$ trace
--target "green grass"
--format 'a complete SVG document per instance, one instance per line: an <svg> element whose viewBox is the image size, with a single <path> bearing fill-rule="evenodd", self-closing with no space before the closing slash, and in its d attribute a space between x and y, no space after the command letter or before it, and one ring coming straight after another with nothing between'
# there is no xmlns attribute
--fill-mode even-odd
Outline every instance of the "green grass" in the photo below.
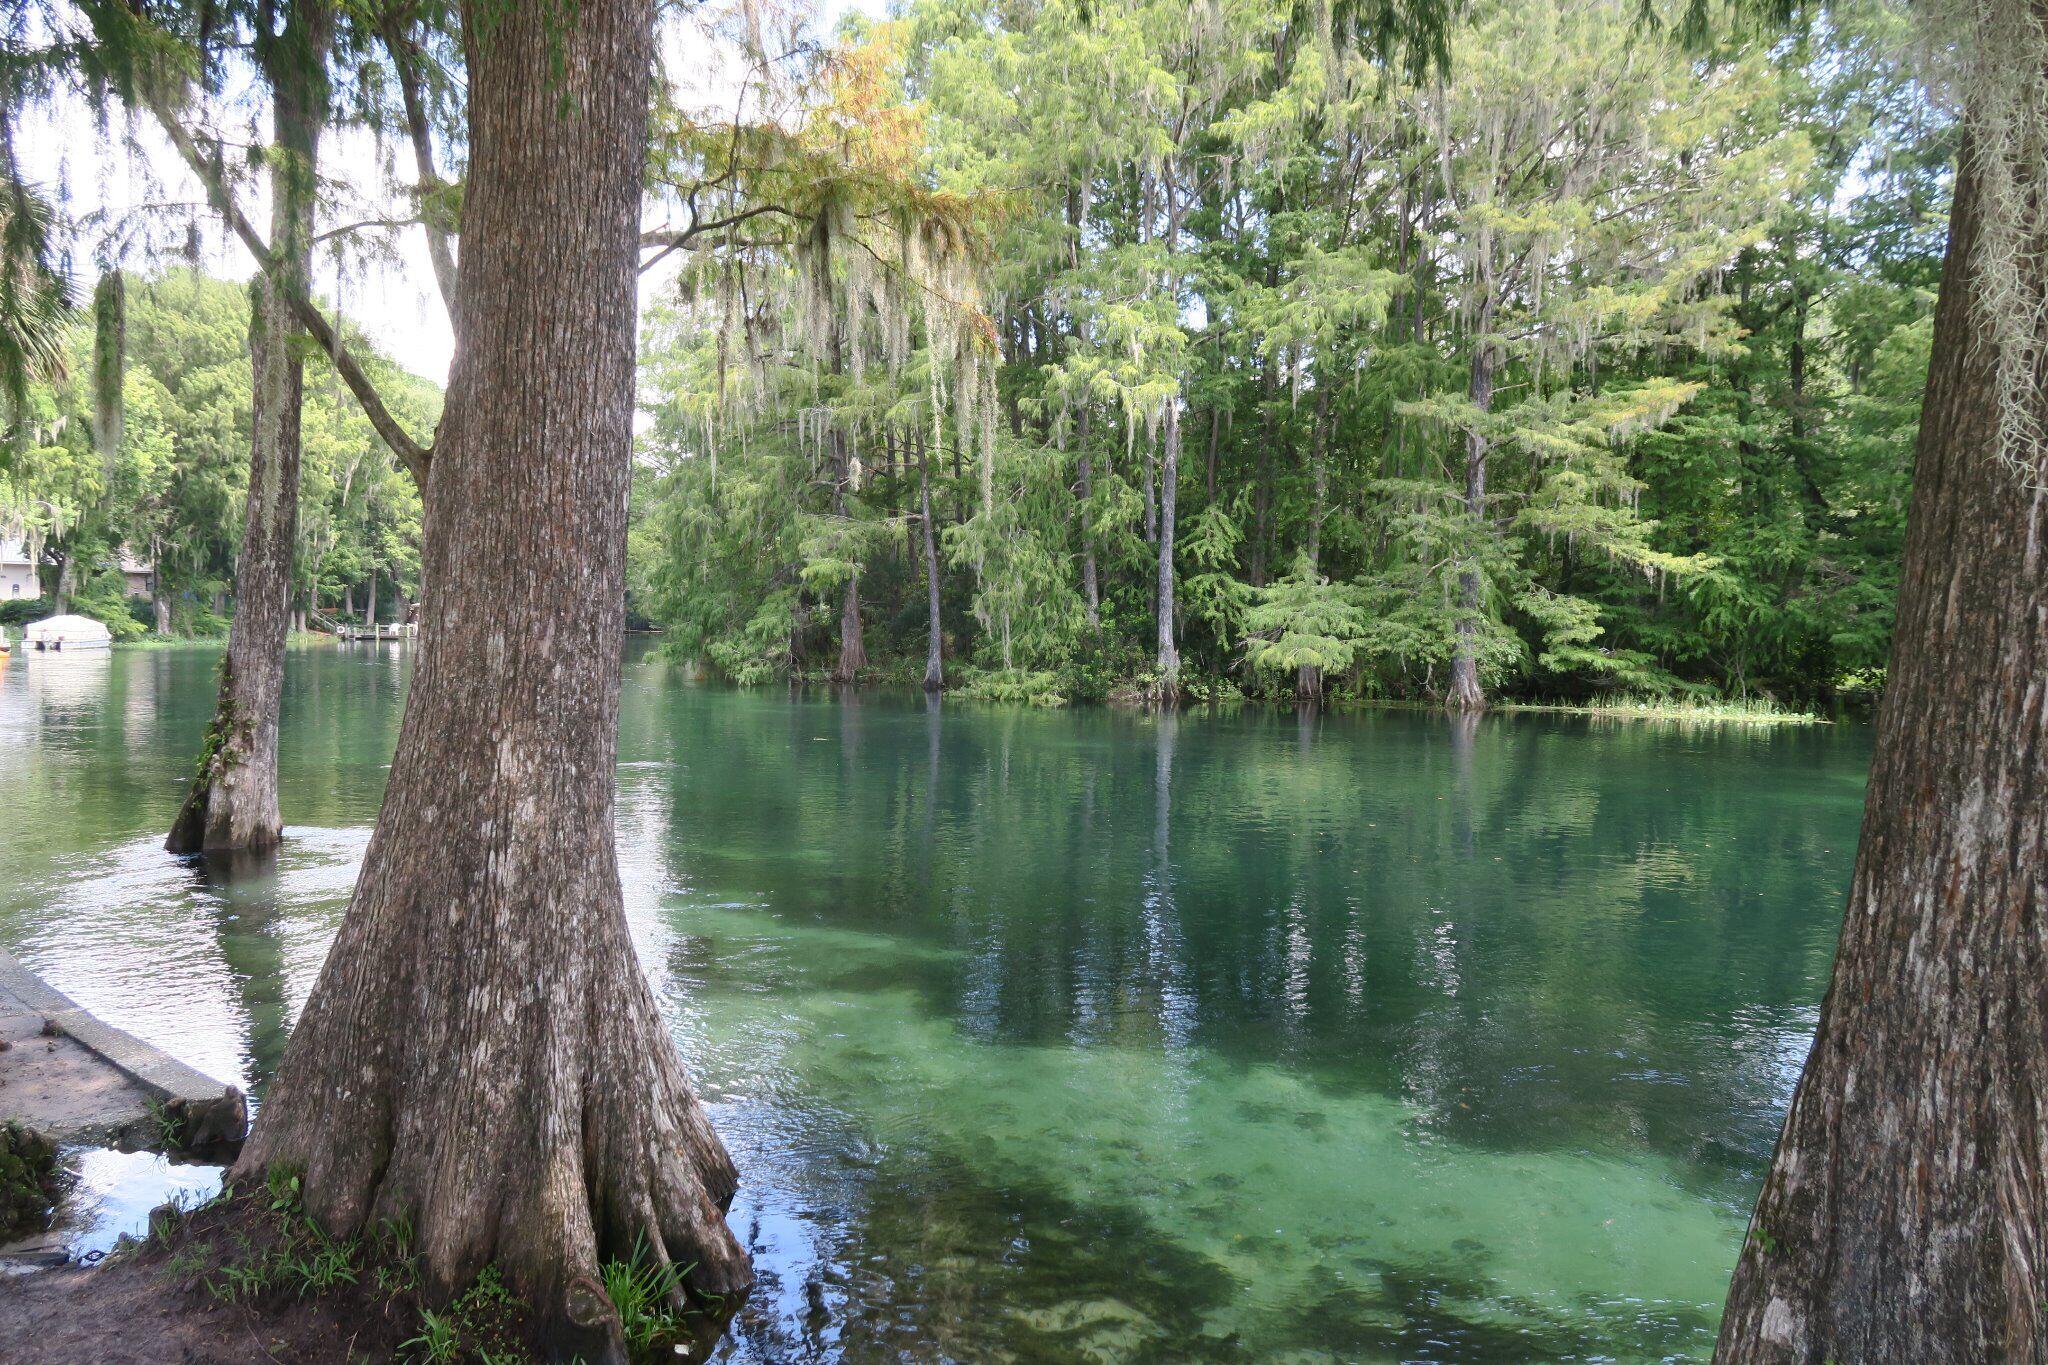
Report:
<svg viewBox="0 0 2048 1365"><path fill-rule="evenodd" d="M421 1276L412 1229L404 1220L386 1220L370 1239L328 1237L303 1209L301 1178L291 1167L275 1166L265 1172L262 1187L223 1191L202 1205L169 1204L151 1217L151 1239L167 1252L166 1270L177 1277L194 1279L220 1304L248 1307L287 1298L307 1299L348 1289L385 1303L384 1311L415 1315L416 1332L397 1346L397 1358L420 1365L514 1365L531 1359L524 1346L530 1311L493 1265L485 1268L464 1292L438 1307L421 1302ZM630 1258L610 1260L600 1268L601 1283L619 1318L629 1358L637 1362L675 1359L696 1341L685 1283L689 1270L657 1259L640 1240ZM186 1236L194 1212L233 1199L245 1201L257 1223L234 1223L196 1238Z"/></svg>
<svg viewBox="0 0 2048 1365"><path fill-rule="evenodd" d="M222 648L229 642L227 636L159 636L150 634L138 638L114 642L112 649L124 651L160 650L201 647Z"/></svg>
<svg viewBox="0 0 2048 1365"><path fill-rule="evenodd" d="M1568 714L1686 724L1720 724L1757 727L1830 723L1817 714L1786 709L1764 699L1710 699L1619 696L1601 701L1581 704L1504 704L1496 709L1506 712L1532 712Z"/></svg>

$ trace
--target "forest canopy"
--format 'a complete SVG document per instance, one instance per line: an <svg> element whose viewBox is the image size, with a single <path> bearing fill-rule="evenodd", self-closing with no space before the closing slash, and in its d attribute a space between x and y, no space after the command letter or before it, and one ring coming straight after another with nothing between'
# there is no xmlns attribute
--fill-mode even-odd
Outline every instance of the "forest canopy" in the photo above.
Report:
<svg viewBox="0 0 2048 1365"><path fill-rule="evenodd" d="M1214 6L917 0L813 42L804 15L749 4L703 22L746 73L729 108L693 109L664 84L650 133L645 253L630 617L666 630L668 652L729 680L904 681L1040 702L1121 694L1581 701L1609 694L1751 698L1804 706L1869 695L1883 679L1955 147L1950 118L1913 76L1911 20L1896 3L1840 5L1768 43L1730 22L1716 47L1684 19L1623 0L1564 6L1508 0L1463 10L1439 54L1390 50L1356 7L1241 0ZM155 567L160 630L218 635L230 600L251 430L247 289L163 265L126 271L117 449L100 442L98 313L81 302L20 408L0 487L0 526L36 550L49 591L137 632L108 571L121 549ZM419 593L420 493L318 347L309 345L293 614L394 615ZM440 395L346 331L402 432L433 432ZM422 215L459 192L462 145L445 139L448 179L427 162Z"/></svg>
<svg viewBox="0 0 2048 1365"><path fill-rule="evenodd" d="M1897 5L1844 6L1775 43L1708 46L1629 0L1485 4L1450 33L1449 65L1416 74L1332 9L1247 0L1207 7L917 0L887 22L847 21L807 119L959 209L961 239L983 342L966 357L942 309L892 306L873 279L908 275L903 212L847 213L852 246L822 260L805 230L751 238L744 273L706 256L645 320L635 575L674 652L742 683L813 675L914 678L927 666L932 575L920 543L922 498L932 507L940 644L950 685L991 696L1085 698L1123 690L1440 699L1454 692L1566 700L1617 692L1828 701L1875 687L1886 656L1954 150L1951 125L1912 77L1908 18ZM835 320L819 321L820 271Z"/></svg>

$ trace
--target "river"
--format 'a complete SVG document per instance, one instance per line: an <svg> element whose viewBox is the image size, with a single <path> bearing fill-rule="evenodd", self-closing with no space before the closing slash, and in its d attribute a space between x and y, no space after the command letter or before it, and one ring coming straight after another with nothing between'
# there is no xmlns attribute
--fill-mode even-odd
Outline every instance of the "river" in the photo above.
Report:
<svg viewBox="0 0 2048 1365"><path fill-rule="evenodd" d="M1459 724L1430 713L1023 711L873 694L849 700L697 686L637 646L628 651L617 820L627 906L643 965L745 1181L731 1216L762 1277L720 1360L1332 1361L1698 1358L1707 1352L1741 1231L1813 1028L1853 855L1870 739L1855 725L1747 731L1518 714ZM297 649L289 662L280 767L288 841L271 876L226 883L160 851L212 703L213 651L177 648L13 662L0 670L0 942L94 1012L260 1097L346 905L395 743L409 661L405 646ZM107 1238L171 1185L204 1185L207 1173L106 1156L86 1168Z"/></svg>

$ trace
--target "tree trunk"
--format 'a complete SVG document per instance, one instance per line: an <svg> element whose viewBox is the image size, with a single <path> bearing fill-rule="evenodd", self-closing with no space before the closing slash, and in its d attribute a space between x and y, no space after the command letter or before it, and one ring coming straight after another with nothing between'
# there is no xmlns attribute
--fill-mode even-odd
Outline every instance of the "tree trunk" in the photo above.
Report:
<svg viewBox="0 0 2048 1365"><path fill-rule="evenodd" d="M832 677L838 684L852 684L859 672L867 666L859 604L859 575L857 569L848 579L843 597L840 621L840 650Z"/></svg>
<svg viewBox="0 0 2048 1365"><path fill-rule="evenodd" d="M1996 350L1971 283L1979 232L1978 182L1966 144L1957 181L1919 442L1894 644L1847 912L1819 1028L1737 1265L1717 1350L1719 1361L2042 1361L2048 1357L2044 1308L2048 1165L2048 753L2048 492L1997 460ZM2048 391L2035 390L2035 412L2048 414Z"/></svg>
<svg viewBox="0 0 2048 1365"><path fill-rule="evenodd" d="M859 605L859 570L857 564L850 575L843 594L839 628L840 648L831 676L832 682L843 685L851 684L867 663ZM836 518L847 519L846 496L852 477L852 448L835 415L831 437L835 466L833 509ZM843 347L836 319L830 343L833 375L841 373Z"/></svg>
<svg viewBox="0 0 2048 1365"><path fill-rule="evenodd" d="M698 1293L734 1294L749 1282L748 1258L723 1221L738 1175L693 1092L635 955L623 907L613 830L633 392L640 192L653 46L652 0L585 0L572 11L471 0L462 7L469 123L455 362L426 502L462 513L427 519L421 644L382 809L343 923L239 1163L238 1179L281 1164L300 1171L305 1207L334 1236L361 1233L387 1218L410 1218L429 1288L452 1293L494 1262L531 1305L557 1357L623 1361L619 1324L597 1277L602 1260L635 1252L684 1268Z"/></svg>
<svg viewBox="0 0 2048 1365"><path fill-rule="evenodd" d="M1474 555L1469 555L1459 577L1460 618L1456 625L1456 644L1447 706L1454 711L1473 712L1485 709L1486 701L1479 677L1477 650L1480 618L1485 609L1483 577ZM1465 507L1474 524L1473 537L1483 536L1489 439L1475 426L1466 437ZM1490 411L1494 382L1494 355L1487 335L1492 313L1491 298L1480 310L1477 341L1472 362L1469 396L1480 415Z"/></svg>
<svg viewBox="0 0 2048 1365"><path fill-rule="evenodd" d="M379 571L373 564L369 577L364 619L364 624L370 628L373 638L378 621L378 597Z"/></svg>
<svg viewBox="0 0 2048 1365"><path fill-rule="evenodd" d="M1158 691L1161 701L1171 703L1178 699L1180 665L1175 628L1174 553L1178 471L1181 440L1178 399L1170 401L1165 415L1161 482L1156 602Z"/></svg>
<svg viewBox="0 0 2048 1365"><path fill-rule="evenodd" d="M922 688L928 693L936 693L943 689L941 594L929 485L929 457L920 439L919 458L919 481L923 560L928 593L928 642L927 661Z"/></svg>
<svg viewBox="0 0 2048 1365"><path fill-rule="evenodd" d="M1157 663L1159 700L1171 705L1179 700L1180 659L1176 639L1174 565L1178 477L1181 448L1180 402L1186 391L1186 378L1182 375L1178 393L1166 404L1160 477L1156 611L1158 631ZM1169 161L1161 181L1165 203L1166 221L1164 245L1167 264L1165 287L1171 296L1178 298L1177 252L1181 225L1181 204L1177 194L1173 163Z"/></svg>
<svg viewBox="0 0 2048 1365"><path fill-rule="evenodd" d="M1088 445L1090 425L1088 409L1084 404L1077 415L1077 438L1082 556L1082 583L1085 617L1090 630L1100 624L1100 592L1091 513L1093 486L1092 458Z"/></svg>
<svg viewBox="0 0 2048 1365"><path fill-rule="evenodd" d="M1147 547L1155 547L1158 543L1158 511L1156 487L1156 458L1149 446L1143 454L1141 491L1143 510L1143 536Z"/></svg>
<svg viewBox="0 0 2048 1365"><path fill-rule="evenodd" d="M259 36L258 58L273 96L273 145L270 152L271 232L285 278L260 273L253 287L250 332L252 367L252 440L244 525L228 650L220 671L216 710L202 750L200 769L166 839L166 850L178 854L263 849L277 844L283 831L277 786L277 744L297 525L303 367L289 295L308 287L317 192L317 158L327 96L326 63L333 19L326 0L297 0L289 6L282 36Z"/></svg>
<svg viewBox="0 0 2048 1365"><path fill-rule="evenodd" d="M1320 571L1320 534L1327 507L1328 489L1327 457L1330 411L1329 376L1319 375L1311 447L1312 502L1307 534L1306 554L1312 577ZM1303 664L1298 669L1296 691L1298 701L1313 702L1320 699L1322 688L1321 670L1315 664Z"/></svg>

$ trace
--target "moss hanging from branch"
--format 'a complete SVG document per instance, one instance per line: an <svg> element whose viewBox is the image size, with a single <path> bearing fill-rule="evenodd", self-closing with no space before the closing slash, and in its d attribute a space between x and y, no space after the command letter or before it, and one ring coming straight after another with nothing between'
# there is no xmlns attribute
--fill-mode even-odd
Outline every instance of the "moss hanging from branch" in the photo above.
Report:
<svg viewBox="0 0 2048 1365"><path fill-rule="evenodd" d="M92 388L95 444L103 462L111 463L119 454L124 436L123 388L126 346L126 312L124 275L117 268L104 275L96 287L93 300L94 336Z"/></svg>
<svg viewBox="0 0 2048 1365"><path fill-rule="evenodd" d="M2048 485L2048 437L2037 396L2048 357L2048 11L2035 0L1931 0L1917 7L1937 89L1946 90L1962 116L1966 132L1965 154L1973 159L1980 189L1981 224L1974 264L1979 310L1988 330L1978 341L1996 347L1999 414L1997 456L2036 486Z"/></svg>

